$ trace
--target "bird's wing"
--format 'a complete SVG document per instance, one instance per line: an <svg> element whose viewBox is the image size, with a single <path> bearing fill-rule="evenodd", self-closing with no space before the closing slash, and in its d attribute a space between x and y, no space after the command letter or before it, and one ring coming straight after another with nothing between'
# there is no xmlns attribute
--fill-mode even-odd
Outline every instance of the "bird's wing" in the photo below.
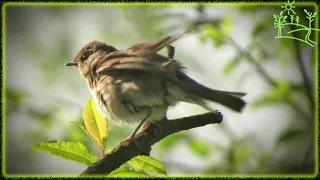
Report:
<svg viewBox="0 0 320 180"><path fill-rule="evenodd" d="M238 92L233 92L217 90L209 88L203 85L202 85L186 75L186 74L182 72L178 72L177 75L178 80L174 83L183 91L187 93L191 98L192 96L191 95L199 97L203 99L212 101L217 102L230 108L236 111L241 112L246 103L240 98L246 95L246 93Z"/></svg>
<svg viewBox="0 0 320 180"><path fill-rule="evenodd" d="M136 44L125 50L121 50L111 53L107 56L102 59L99 64L96 70L97 74L107 74L123 72L139 72L165 76L173 80L177 80L176 75L177 70L183 69L182 68L181 64L175 61L169 59L160 55L156 54L161 49L175 41L184 35L189 32L186 32L170 36L168 36L153 42Z"/></svg>
<svg viewBox="0 0 320 180"><path fill-rule="evenodd" d="M178 34L170 36L168 36L152 42L140 43L134 45L125 50L126 51L143 56L147 56L151 54L156 53L163 48L169 45L180 38L184 35L188 33L188 31L185 31L185 32Z"/></svg>
<svg viewBox="0 0 320 180"><path fill-rule="evenodd" d="M116 73L120 73L137 72L146 74L151 75L155 75L164 76L171 79L176 79L174 68L174 63L170 63L170 60L162 60L163 64L155 63L159 61L153 61L148 58L134 54L128 54L124 49L123 51L119 51L111 54L101 59L96 69L96 73L99 75L108 75Z"/></svg>

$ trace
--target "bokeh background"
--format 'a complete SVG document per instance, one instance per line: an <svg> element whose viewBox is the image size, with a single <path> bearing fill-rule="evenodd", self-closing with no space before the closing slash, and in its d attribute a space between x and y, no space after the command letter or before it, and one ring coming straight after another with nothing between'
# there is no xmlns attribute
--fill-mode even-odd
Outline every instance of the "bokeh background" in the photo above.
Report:
<svg viewBox="0 0 320 180"><path fill-rule="evenodd" d="M314 137L315 129L314 113L316 52L317 47L312 47L302 42L289 39L276 39L277 30L274 26L274 14L279 14L285 3L271 5L225 4L181 4L131 5L127 4L65 5L8 5L4 8L5 22L5 93L6 103L4 134L5 146L5 174L80 174L86 166L41 152L34 152L30 145L50 140L71 141L80 141L89 147L89 151L98 156L99 150L92 142L72 121L83 123L81 115L85 103L92 98L85 82L80 76L76 68L64 67L64 63L71 61L81 48L87 43L93 40L103 41L120 49L124 49L136 43L150 41L182 31L187 27L193 27L194 32L173 44L176 49L175 57L183 62L187 68L187 74L199 82L209 87L222 90L247 92L245 99L248 103L243 113L236 113L222 106L212 103L210 106L221 111L224 116L223 124L209 125L172 135L153 146L151 156L163 162L169 175L196 174L289 174L314 173L315 164L315 141ZM168 118L172 119L206 112L202 107L185 103L181 103L168 111ZM110 122L110 133L106 149L111 149L127 136L136 126L118 127ZM317 12L315 6L294 4L293 10L300 18L300 24L309 24L304 11ZM304 38L303 32L296 32L293 36ZM310 37L315 42L315 30ZM289 31L291 27L284 27L283 31ZM312 22L313 28L318 20Z"/></svg>

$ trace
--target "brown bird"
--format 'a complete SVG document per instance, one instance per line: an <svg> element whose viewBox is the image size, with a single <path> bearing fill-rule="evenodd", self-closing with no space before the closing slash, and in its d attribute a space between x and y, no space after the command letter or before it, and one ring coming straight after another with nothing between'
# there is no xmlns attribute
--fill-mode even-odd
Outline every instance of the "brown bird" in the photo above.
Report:
<svg viewBox="0 0 320 180"><path fill-rule="evenodd" d="M130 134L129 139L132 139L144 122L160 121L166 119L166 113L169 107L175 105L180 101L197 104L205 108L210 111L214 111L206 105L205 100L217 102L234 110L240 112L246 103L241 99L246 93L222 91L211 89L198 83L184 73L184 68L180 62L172 59L174 51L173 47L167 49L170 55L167 57L158 54L158 51L169 45L187 33L183 33L166 37L153 42L136 44L125 50L119 50L102 42L93 41L85 45L76 56L72 62L65 64L65 66L77 66L81 74L86 81L91 92L98 110L106 119L114 121L118 125L140 122L139 126Z"/></svg>

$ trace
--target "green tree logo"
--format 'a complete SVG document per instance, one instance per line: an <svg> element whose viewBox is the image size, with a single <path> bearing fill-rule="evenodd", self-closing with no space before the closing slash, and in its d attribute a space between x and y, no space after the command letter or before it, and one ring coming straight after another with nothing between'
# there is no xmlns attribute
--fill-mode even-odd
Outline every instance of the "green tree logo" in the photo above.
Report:
<svg viewBox="0 0 320 180"><path fill-rule="evenodd" d="M294 1L290 3L290 1L288 0L288 2L284 4L285 5L280 7L285 9L279 13L281 14L277 15L273 14L274 20L274 27L278 29L278 36L274 37L276 38L286 38L295 39L305 43L313 47L314 47L315 43L315 42L310 39L310 37L312 30L316 31L320 31L320 29L312 28L311 25L314 20L316 13L308 12L305 8L304 11L307 16L305 17L309 20L309 24L308 27L301 24L299 24L299 16L295 16L296 13L294 11L295 6L293 6ZM295 37L290 36L291 32L292 33L296 31L307 31L307 32L304 39L302 39ZM293 30L288 32L287 31L287 35L283 35L282 33L282 29L286 26L290 26L291 25L297 28ZM284 12L287 12L287 15L284 15Z"/></svg>

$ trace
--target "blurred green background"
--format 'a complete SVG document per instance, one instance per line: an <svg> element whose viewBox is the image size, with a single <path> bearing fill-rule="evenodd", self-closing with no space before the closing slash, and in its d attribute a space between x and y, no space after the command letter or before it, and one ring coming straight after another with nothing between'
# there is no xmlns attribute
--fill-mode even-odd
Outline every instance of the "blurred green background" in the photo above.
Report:
<svg viewBox="0 0 320 180"><path fill-rule="evenodd" d="M34 152L30 146L47 140L80 141L89 146L89 151L98 156L99 151L90 140L72 121L82 123L82 109L87 101L92 98L85 82L81 77L77 69L64 67L64 63L71 61L81 48L87 43L93 40L103 41L120 49L124 49L136 43L150 41L181 31L190 26L194 28L194 33L174 43L176 50L175 58L181 60L187 68L188 75L208 87L222 90L247 92L245 99L248 103L243 113L239 114L213 103L210 106L221 111L225 117L221 125L209 125L172 135L153 146L151 156L163 162L167 169L169 175L196 174L288 174L313 173L315 169L315 140L314 101L316 54L317 47L312 47L304 43L290 39L275 39L278 30L274 26L273 14L279 14L284 3L268 6L264 5L232 4L181 4L131 5L127 4L107 5L21 5L17 6L7 5L4 10L5 18L5 88L6 108L4 133L5 147L5 174L80 174L87 166L64 160L46 153ZM168 118L172 119L207 112L200 107L186 103L182 103L168 111ZM112 149L136 127L118 127L110 122L110 133L106 149ZM300 17L300 24L308 24L304 9L316 13L316 8L307 5L301 6L295 4L294 10ZM303 38L305 34L297 32L294 36ZM310 38L315 41L315 31ZM316 20L311 24L314 28ZM289 31L286 26L283 31Z"/></svg>

